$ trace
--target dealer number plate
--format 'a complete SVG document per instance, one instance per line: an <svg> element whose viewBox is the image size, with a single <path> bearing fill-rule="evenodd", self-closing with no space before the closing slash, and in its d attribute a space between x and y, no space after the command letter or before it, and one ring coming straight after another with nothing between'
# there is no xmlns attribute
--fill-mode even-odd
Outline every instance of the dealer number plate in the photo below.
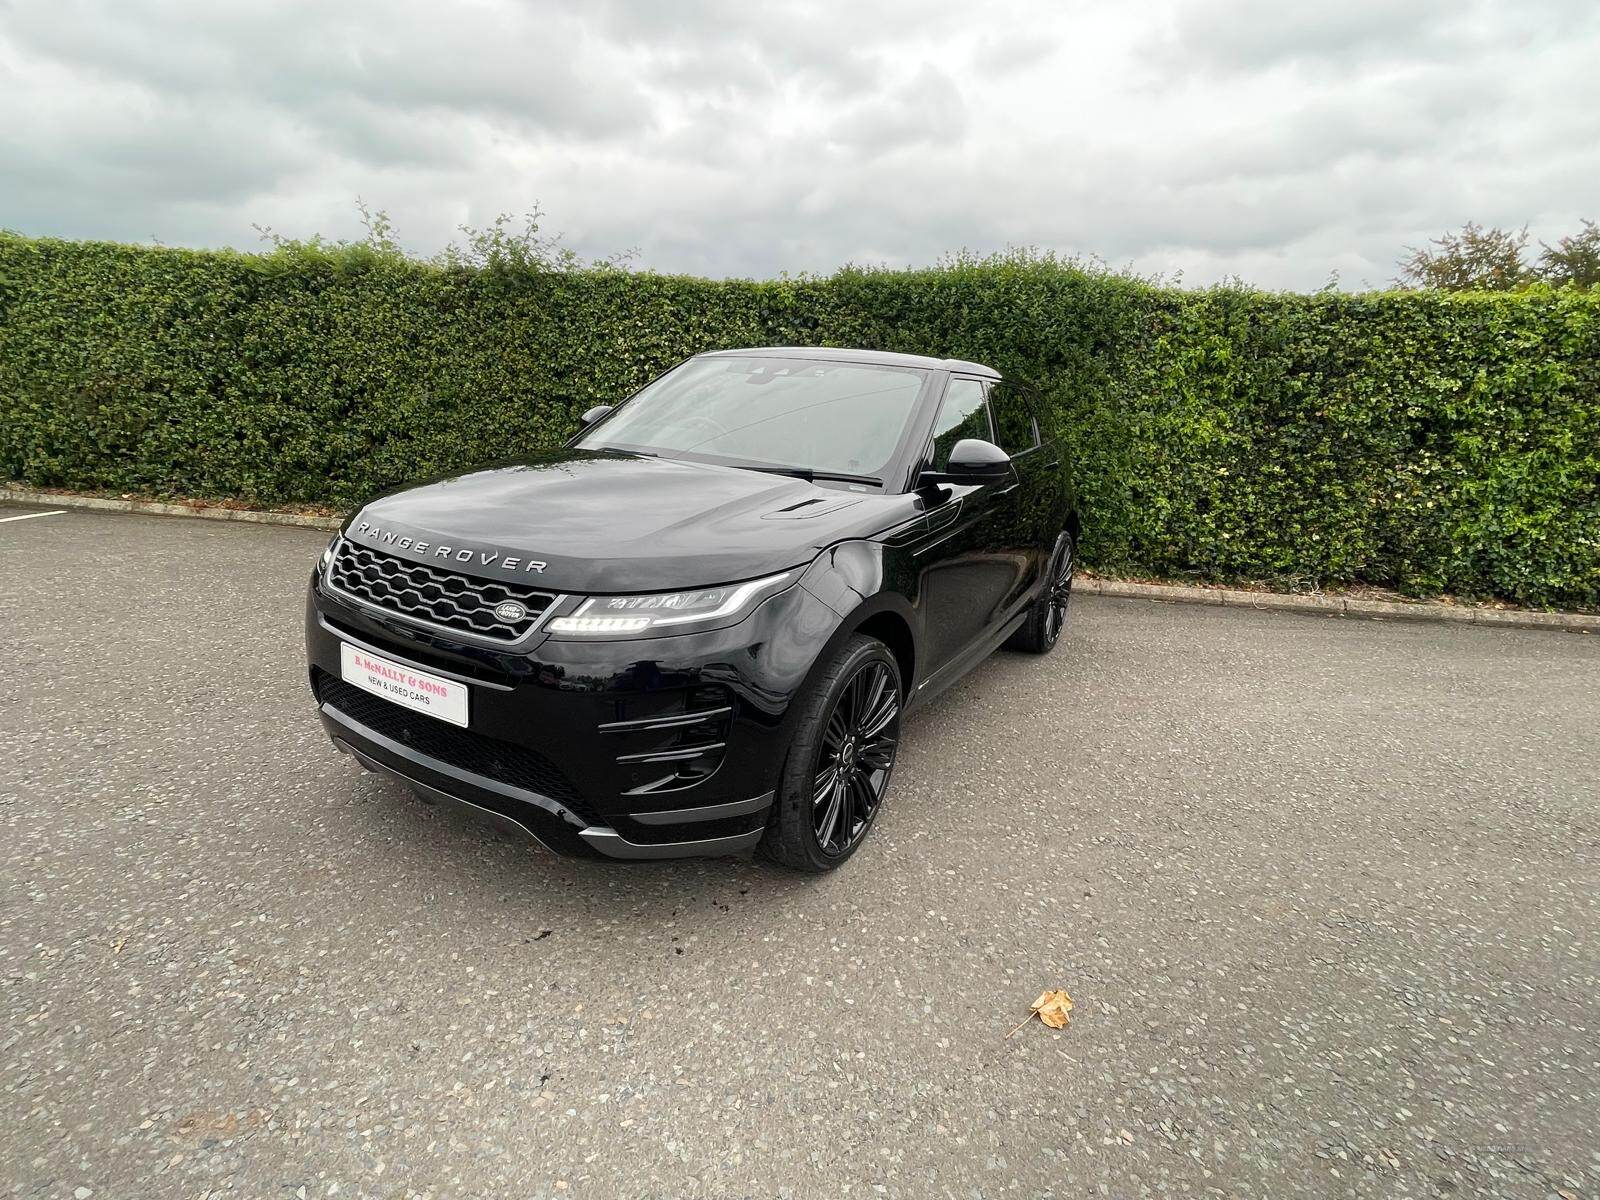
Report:
<svg viewBox="0 0 1600 1200"><path fill-rule="evenodd" d="M341 642L341 668L344 681L402 706L463 727L468 725L468 686L372 654Z"/></svg>

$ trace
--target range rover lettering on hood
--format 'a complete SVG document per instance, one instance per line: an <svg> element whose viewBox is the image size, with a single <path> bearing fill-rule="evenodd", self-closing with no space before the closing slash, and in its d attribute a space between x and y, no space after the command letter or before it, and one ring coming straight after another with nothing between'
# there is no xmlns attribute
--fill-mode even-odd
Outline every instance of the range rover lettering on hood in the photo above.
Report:
<svg viewBox="0 0 1600 1200"><path fill-rule="evenodd" d="M503 570L542 573L548 564L544 561L515 556L504 556L500 553L419 540L391 528L386 528L364 521L352 527L346 534L362 536L378 544L388 545L417 554L483 567L498 566Z"/></svg>
<svg viewBox="0 0 1600 1200"><path fill-rule="evenodd" d="M526 583L564 594L632 595L693 589L760 578L811 562L824 547L915 518L925 501L917 495L855 495L809 481L723 465L568 449L554 454L486 467L414 485L372 500L350 518L345 535L354 544L473 576Z"/></svg>

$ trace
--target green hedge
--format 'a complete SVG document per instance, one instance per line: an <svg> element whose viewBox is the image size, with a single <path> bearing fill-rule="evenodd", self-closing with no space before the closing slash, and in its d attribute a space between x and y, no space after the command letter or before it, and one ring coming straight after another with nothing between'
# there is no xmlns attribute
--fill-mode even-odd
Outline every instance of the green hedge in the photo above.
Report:
<svg viewBox="0 0 1600 1200"><path fill-rule="evenodd" d="M683 357L706 348L777 343L879 347L977 359L1036 381L1052 399L1086 506L1085 560L1111 572L1313 586L1365 582L1422 594L1446 591L1545 605L1600 607L1600 293L1283 295L1234 288L1182 291L1030 257L905 272L845 270L827 279L723 282L606 270L561 272L437 266L358 249L291 247L256 256L0 237L0 242L0 477L71 488L343 506L407 478L558 446L590 404L616 400Z"/></svg>

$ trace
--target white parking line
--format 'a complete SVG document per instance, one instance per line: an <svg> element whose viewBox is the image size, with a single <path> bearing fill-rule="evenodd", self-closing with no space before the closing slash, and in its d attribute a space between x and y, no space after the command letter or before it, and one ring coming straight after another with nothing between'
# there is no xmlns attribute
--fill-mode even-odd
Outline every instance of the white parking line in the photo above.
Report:
<svg viewBox="0 0 1600 1200"><path fill-rule="evenodd" d="M55 515L61 515L68 510L51 510L51 511L28 513L15 516L5 517L0 517L0 523L24 520L39 517L43 517Z"/></svg>

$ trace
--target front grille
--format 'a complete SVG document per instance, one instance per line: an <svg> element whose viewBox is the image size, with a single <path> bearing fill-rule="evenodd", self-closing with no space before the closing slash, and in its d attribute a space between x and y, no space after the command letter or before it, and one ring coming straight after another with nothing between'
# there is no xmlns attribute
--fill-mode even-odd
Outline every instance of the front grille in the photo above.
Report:
<svg viewBox="0 0 1600 1200"><path fill-rule="evenodd" d="M364 602L406 618L506 642L516 642L532 630L556 598L552 593L471 577L404 559L341 539L328 570L329 585ZM511 602L521 605L525 613L513 621L496 614L497 606Z"/></svg>
<svg viewBox="0 0 1600 1200"><path fill-rule="evenodd" d="M319 703L328 705L356 722L423 755L471 773L557 800L588 824L601 824L599 816L578 794L562 771L546 757L534 750L486 736L401 707L339 679L318 668L312 668L312 684Z"/></svg>

